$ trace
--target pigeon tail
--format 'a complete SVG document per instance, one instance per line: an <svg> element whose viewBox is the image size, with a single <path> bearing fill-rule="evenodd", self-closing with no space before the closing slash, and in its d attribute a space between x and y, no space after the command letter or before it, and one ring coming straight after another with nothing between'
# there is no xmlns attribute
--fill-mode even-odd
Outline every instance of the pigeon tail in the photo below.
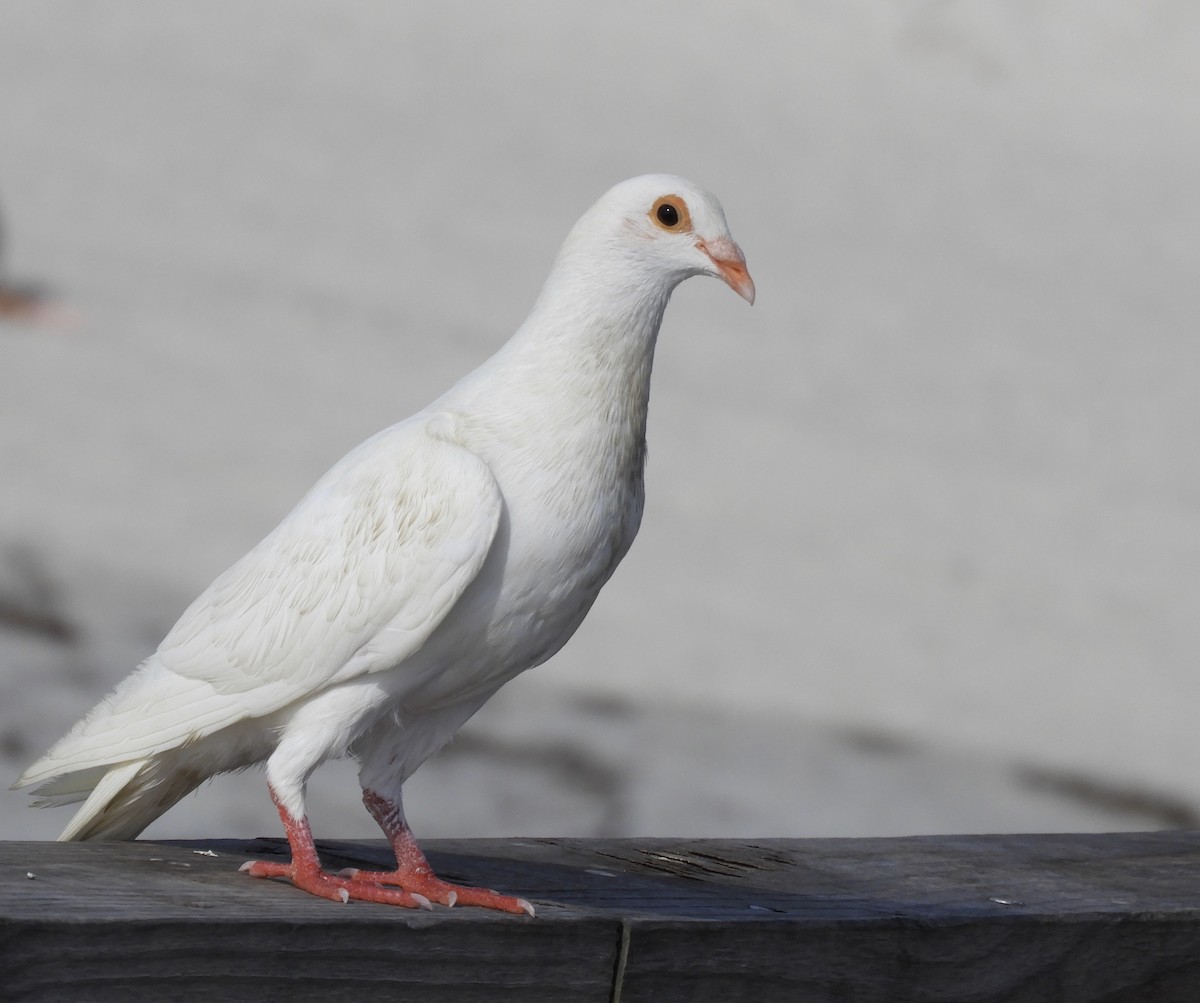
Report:
<svg viewBox="0 0 1200 1003"><path fill-rule="evenodd" d="M35 792L39 800L34 803L40 807L61 805L84 800L83 804L59 837L59 841L120 840L136 838L146 827L199 785L206 778L195 771L172 766L169 755L165 757L130 761L109 767L90 770L54 781ZM88 783L94 784L90 791L84 789Z"/></svg>

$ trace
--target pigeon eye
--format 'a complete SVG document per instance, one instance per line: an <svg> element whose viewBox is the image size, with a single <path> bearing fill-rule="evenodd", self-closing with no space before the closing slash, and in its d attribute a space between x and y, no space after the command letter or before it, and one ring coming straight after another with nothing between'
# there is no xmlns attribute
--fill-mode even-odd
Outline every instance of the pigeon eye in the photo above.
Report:
<svg viewBox="0 0 1200 1003"><path fill-rule="evenodd" d="M674 232L687 232L691 230L691 221L687 206L683 199L675 195L668 195L660 198L655 202L650 212L650 216L653 222L662 229Z"/></svg>

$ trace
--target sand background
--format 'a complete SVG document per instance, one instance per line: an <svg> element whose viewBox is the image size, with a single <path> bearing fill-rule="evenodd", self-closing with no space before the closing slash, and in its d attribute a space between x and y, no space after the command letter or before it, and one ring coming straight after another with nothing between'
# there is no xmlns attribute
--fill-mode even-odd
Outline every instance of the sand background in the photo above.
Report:
<svg viewBox="0 0 1200 1003"><path fill-rule="evenodd" d="M524 316L570 223L610 183L649 170L687 174L718 193L760 289L753 310L716 282L692 281L676 292L660 341L651 405L647 511L640 538L573 642L549 664L509 685L408 788L408 812L419 834L783 835L1136 828L1199 824L1200 643L1200 338L1200 9L1186 1L900 2L425 5L332 2L80 3L45 0L0 8L0 188L9 276L44 283L74 316L70 323L0 325L0 766L13 777L153 648L190 599L272 527L320 473L360 439L417 409L498 347ZM156 836L240 836L279 830L258 774L212 783L148 830ZM313 781L313 825L323 836L375 836L345 763ZM0 793L0 835L51 838L68 813L25 811L23 793Z"/></svg>

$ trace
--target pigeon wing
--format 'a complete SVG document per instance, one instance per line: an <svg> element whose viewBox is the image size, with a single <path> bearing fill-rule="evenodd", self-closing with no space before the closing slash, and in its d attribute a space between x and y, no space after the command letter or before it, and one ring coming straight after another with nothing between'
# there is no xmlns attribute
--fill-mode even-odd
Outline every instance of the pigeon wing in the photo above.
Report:
<svg viewBox="0 0 1200 1003"><path fill-rule="evenodd" d="M426 417L401 423L364 442L330 470L271 534L217 579L188 608L154 654L22 777L19 787L78 770L149 756L205 737L244 719L270 714L356 675L393 668L420 648L480 571L493 543L502 507L501 493L487 465Z"/></svg>

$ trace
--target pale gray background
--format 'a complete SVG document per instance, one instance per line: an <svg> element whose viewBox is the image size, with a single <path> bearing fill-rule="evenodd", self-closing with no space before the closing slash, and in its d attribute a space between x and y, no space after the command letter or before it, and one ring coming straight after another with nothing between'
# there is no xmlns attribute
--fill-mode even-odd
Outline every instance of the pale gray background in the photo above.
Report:
<svg viewBox="0 0 1200 1003"><path fill-rule="evenodd" d="M1185 0L1006 2L368 3L45 3L0 6L0 183L10 275L50 284L74 323L0 326L0 754L13 777L153 648L192 596L263 535L324 469L361 438L417 409L496 348L522 319L568 226L611 183L646 170L686 173L718 193L760 288L753 310L715 282L691 281L677 292L660 341L651 411L647 510L641 537L575 640L551 663L513 683L411 782L408 811L419 834L845 835L952 830L1093 829L1199 824L1200 588L1200 340L1200 8ZM277 833L260 775L220 779L148 831L161 837ZM311 802L319 835L375 835L344 764L320 775ZM26 811L24 794L0 795L0 835L51 837L69 813Z"/></svg>

